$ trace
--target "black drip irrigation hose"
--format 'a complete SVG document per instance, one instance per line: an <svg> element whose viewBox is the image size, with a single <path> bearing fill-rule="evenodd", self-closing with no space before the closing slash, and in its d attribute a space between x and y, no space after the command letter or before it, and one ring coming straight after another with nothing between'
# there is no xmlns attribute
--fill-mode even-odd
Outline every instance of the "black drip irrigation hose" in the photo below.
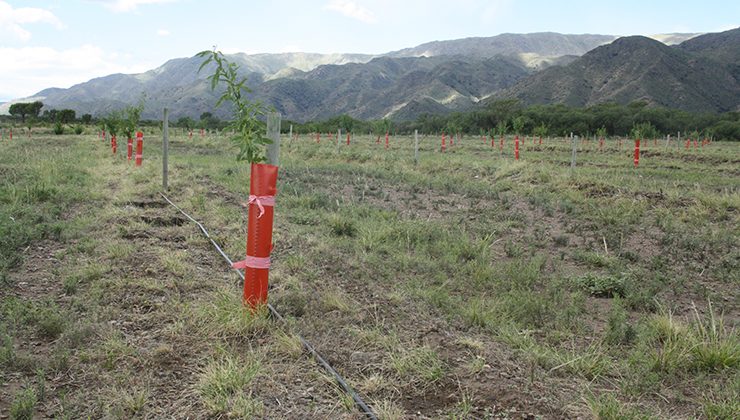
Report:
<svg viewBox="0 0 740 420"><path fill-rule="evenodd" d="M299 339L303 346L312 356L328 373L332 375L337 383L346 393L352 397L359 410L368 418L374 420L378 420L375 414L371 409L344 379L315 349L311 344L298 334L294 333ZM159 194L171 205L191 221L196 224L204 235L213 245L219 253L228 263L231 268L233 262L217 243L211 237L203 225L188 214L175 204L164 194ZM287 325L287 323L283 317L272 305L268 303L267 308L272 316ZM238 269L232 268L240 278L242 281L244 277L243 272Z"/></svg>

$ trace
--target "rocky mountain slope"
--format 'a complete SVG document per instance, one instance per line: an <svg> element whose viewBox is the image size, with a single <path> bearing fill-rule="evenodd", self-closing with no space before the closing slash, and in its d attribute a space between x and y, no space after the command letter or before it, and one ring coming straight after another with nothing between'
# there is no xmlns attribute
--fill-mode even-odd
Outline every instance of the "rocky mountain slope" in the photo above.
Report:
<svg viewBox="0 0 740 420"><path fill-rule="evenodd" d="M699 36L672 47L648 38L637 36L620 38L611 43L592 50L568 65L550 68L524 79L516 85L495 95L495 99L506 98L516 98L527 104L540 104L561 103L573 106L588 106L606 102L627 103L640 100L651 104L697 112L719 112L735 110L740 106L740 83L738 77L738 64L740 60L740 42L737 29L726 32Z"/></svg>

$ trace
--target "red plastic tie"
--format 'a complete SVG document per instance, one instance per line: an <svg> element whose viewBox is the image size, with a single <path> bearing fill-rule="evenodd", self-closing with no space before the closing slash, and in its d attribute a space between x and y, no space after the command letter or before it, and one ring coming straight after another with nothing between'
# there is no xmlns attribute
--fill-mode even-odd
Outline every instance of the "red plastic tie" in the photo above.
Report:
<svg viewBox="0 0 740 420"><path fill-rule="evenodd" d="M270 269L271 261L270 257L258 257L246 256L246 259L241 261L232 263L232 267L238 269L243 269L247 267L257 269Z"/></svg>
<svg viewBox="0 0 740 420"><path fill-rule="evenodd" d="M275 196L262 196L250 195L248 203L251 204L256 204L259 209L258 219L262 217L265 211L264 206L275 206Z"/></svg>

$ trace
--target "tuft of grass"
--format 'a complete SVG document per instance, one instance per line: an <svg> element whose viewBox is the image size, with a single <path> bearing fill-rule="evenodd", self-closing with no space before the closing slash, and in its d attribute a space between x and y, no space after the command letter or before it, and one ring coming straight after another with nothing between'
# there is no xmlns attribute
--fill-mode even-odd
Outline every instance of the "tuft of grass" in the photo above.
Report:
<svg viewBox="0 0 740 420"><path fill-rule="evenodd" d="M253 310L244 304L239 294L228 288L220 288L210 295L210 299L197 305L197 318L202 331L212 336L217 336L222 338L243 340L268 330L269 321L267 307L260 307Z"/></svg>
<svg viewBox="0 0 740 420"><path fill-rule="evenodd" d="M99 349L100 357L102 360L102 364L105 369L111 370L115 369L118 363L122 360L135 354L134 350L124 339L119 333L113 333L104 341L100 344Z"/></svg>
<svg viewBox="0 0 740 420"><path fill-rule="evenodd" d="M724 318L715 314L710 300L708 307L708 312L706 316L702 317L695 306L693 307L694 317L693 329L695 338L697 342L692 348L693 361L692 365L696 369L702 371L717 371L728 368L733 369L737 368L740 363L740 339L734 329L728 330L724 324Z"/></svg>
<svg viewBox="0 0 740 420"><path fill-rule="evenodd" d="M353 220L339 215L332 215L328 221L331 233L335 236L340 236L353 237L357 234L357 229Z"/></svg>
<svg viewBox="0 0 740 420"><path fill-rule="evenodd" d="M642 344L635 351L645 353L651 370L658 372L675 373L686 369L690 369L701 372L715 372L727 369L737 369L740 364L740 341L735 330L725 328L723 317L715 314L710 302L707 315L701 316L695 306L693 322L689 323L682 322L675 318L669 310L653 316L647 326L648 330Z"/></svg>
<svg viewBox="0 0 740 420"><path fill-rule="evenodd" d="M612 303L612 306L607 319L607 325L604 337L604 341L608 344L613 345L618 345L629 344L635 339L636 331L629 322L627 312L624 307L620 298L616 297Z"/></svg>
<svg viewBox="0 0 740 420"><path fill-rule="evenodd" d="M587 251L575 251L573 254L573 259L577 261L592 267L601 268L607 268L612 266L616 263L616 259L613 257L595 252Z"/></svg>
<svg viewBox="0 0 740 420"><path fill-rule="evenodd" d="M198 386L198 392L205 406L212 415L226 415L239 418L252 418L261 415L263 408L261 401L251 396L248 388L260 371L261 363L256 359L241 360L237 356L225 355L218 359L210 361L201 371Z"/></svg>
<svg viewBox="0 0 740 420"><path fill-rule="evenodd" d="M134 416L143 412L149 400L149 392L145 389L136 389L132 390L126 390L122 392L121 399L121 406L127 416Z"/></svg>
<svg viewBox="0 0 740 420"><path fill-rule="evenodd" d="M297 358L301 356L304 350L303 345L297 335L280 331L275 335L276 345L276 349L278 353L291 358Z"/></svg>
<svg viewBox="0 0 740 420"><path fill-rule="evenodd" d="M732 420L736 419L740 410L740 394L736 391L725 397L706 396L704 397L701 408L704 415L708 420Z"/></svg>
<svg viewBox="0 0 740 420"><path fill-rule="evenodd" d="M15 360L15 353L13 345L13 341L11 336L3 331L4 330L2 324L0 324L0 366L9 366L13 364Z"/></svg>
<svg viewBox="0 0 740 420"><path fill-rule="evenodd" d="M386 399L387 400L382 400L373 405L373 408L379 420L400 420L406 418L406 414L402 407L394 402Z"/></svg>
<svg viewBox="0 0 740 420"><path fill-rule="evenodd" d="M606 394L597 397L595 396L587 398L586 403L591 413L594 420L639 420L652 418L653 417L635 408L627 406L620 402L613 394Z"/></svg>
<svg viewBox="0 0 740 420"><path fill-rule="evenodd" d="M33 388L27 386L26 388L17 393L13 401L10 406L9 413L10 420L31 420L33 416L38 399L36 392Z"/></svg>
<svg viewBox="0 0 740 420"><path fill-rule="evenodd" d="M610 298L617 296L624 297L626 285L624 277L619 277L608 275L603 275L587 274L576 279L575 280L575 284L582 289L593 296L598 297Z"/></svg>
<svg viewBox="0 0 740 420"><path fill-rule="evenodd" d="M326 292L322 297L321 301L323 306L327 312L337 310L343 313L349 313L354 310L354 306L348 296L337 290Z"/></svg>
<svg viewBox="0 0 740 420"><path fill-rule="evenodd" d="M175 252L166 252L163 250L158 254L164 268L177 276L183 277L188 273L187 252L183 250L179 250Z"/></svg>
<svg viewBox="0 0 740 420"><path fill-rule="evenodd" d="M396 353L390 354L390 366L402 380L418 385L425 386L431 385L441 379L444 374L444 364L436 352L431 348L427 346L412 348L402 348Z"/></svg>

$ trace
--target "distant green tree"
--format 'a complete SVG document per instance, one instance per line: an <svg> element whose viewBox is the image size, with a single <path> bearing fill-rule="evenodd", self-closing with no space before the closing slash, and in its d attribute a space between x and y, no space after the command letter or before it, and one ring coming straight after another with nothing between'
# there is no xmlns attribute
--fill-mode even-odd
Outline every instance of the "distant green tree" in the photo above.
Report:
<svg viewBox="0 0 740 420"><path fill-rule="evenodd" d="M538 126L534 128L533 133L536 136L540 137L544 137L548 135L548 127L543 123Z"/></svg>
<svg viewBox="0 0 740 420"><path fill-rule="evenodd" d="M40 111L43 106L43 103L39 101L28 103L17 103L11 104L8 111L11 115L16 116L20 116L22 124L26 122L26 117L29 116L34 117L38 117Z"/></svg>
<svg viewBox="0 0 740 420"><path fill-rule="evenodd" d="M502 120L497 123L496 128L496 132L501 136L506 135L508 131L508 124L506 120Z"/></svg>
<svg viewBox="0 0 740 420"><path fill-rule="evenodd" d="M220 120L210 112L205 112L200 115L199 127L202 128L214 129L218 128L220 124Z"/></svg>
<svg viewBox="0 0 740 420"><path fill-rule="evenodd" d="M92 122L92 115L90 114L83 114L80 118L81 123L88 125Z"/></svg>
<svg viewBox="0 0 740 420"><path fill-rule="evenodd" d="M514 133L518 135L521 134L523 129L525 125L525 120L523 116L518 116L512 120L512 127L514 131Z"/></svg>
<svg viewBox="0 0 740 420"><path fill-rule="evenodd" d="M178 119L176 123L176 126L183 128L187 128L189 130L193 129L195 127L196 123L192 118L185 116L183 116Z"/></svg>
<svg viewBox="0 0 740 420"><path fill-rule="evenodd" d="M63 124L68 124L75 121L76 117L76 113L74 110L70 109L63 109L59 111L58 116L58 121Z"/></svg>
<svg viewBox="0 0 740 420"><path fill-rule="evenodd" d="M41 118L49 122L54 122L58 121L59 117L59 112L61 111L54 109L48 109L43 111L43 113Z"/></svg>

